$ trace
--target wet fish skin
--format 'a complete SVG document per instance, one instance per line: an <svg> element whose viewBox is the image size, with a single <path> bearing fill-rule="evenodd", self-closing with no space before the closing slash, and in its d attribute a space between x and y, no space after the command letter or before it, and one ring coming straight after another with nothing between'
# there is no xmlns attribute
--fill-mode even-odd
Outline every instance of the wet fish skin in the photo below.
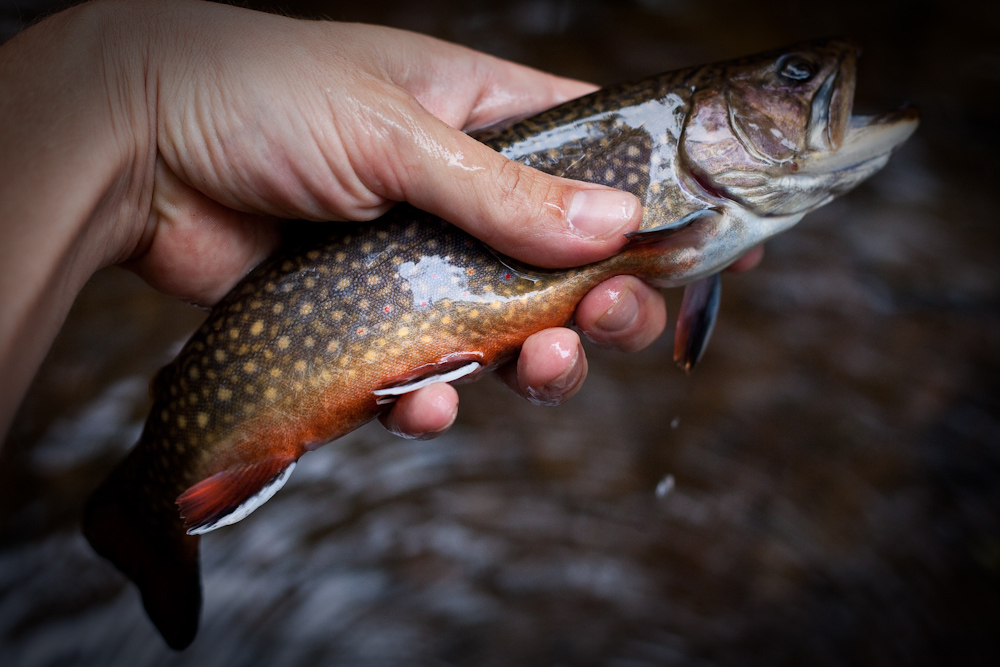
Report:
<svg viewBox="0 0 1000 667"><path fill-rule="evenodd" d="M419 381L462 371L469 380L513 357L529 334L569 321L579 300L594 286L612 275L633 274L660 285L673 286L708 280L743 253L877 170L904 135L852 128L849 121L856 48L830 40L716 65L688 69L601 91L480 138L506 156L554 174L596 182L634 192L644 205L643 228L620 254L605 261L566 271L547 271L514 263L450 224L404 204L376 223L354 225L297 223L284 248L256 269L219 303L177 357L153 381L154 404L138 445L93 495L85 510L84 532L93 547L137 583L150 616L171 646L182 649L194 639L201 609L197 534L242 518L279 488L301 455L360 426L383 411L395 388L402 392ZM822 165L844 145L864 157L859 167L823 172ZM888 128L916 121L905 114L880 121ZM702 322L699 330L710 331L712 321L688 312L681 320ZM811 75L803 81L781 75L786 68L792 75L809 68ZM701 354L705 338L690 345ZM856 148L866 136L870 152Z"/></svg>

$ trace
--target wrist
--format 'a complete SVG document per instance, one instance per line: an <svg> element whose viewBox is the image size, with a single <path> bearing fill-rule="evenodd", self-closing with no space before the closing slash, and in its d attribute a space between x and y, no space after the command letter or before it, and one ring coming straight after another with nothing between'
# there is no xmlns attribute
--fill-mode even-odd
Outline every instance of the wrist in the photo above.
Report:
<svg viewBox="0 0 1000 667"><path fill-rule="evenodd" d="M145 217L141 212L155 155L150 140L151 125L143 77L142 49L130 49L128 42L137 38L120 15L130 8L109 3L82 5L50 18L19 35L0 48L0 156L0 295L4 313L0 323L0 369L6 379L0 392L0 430L2 434L34 372L54 338L79 290L96 269L128 257Z"/></svg>

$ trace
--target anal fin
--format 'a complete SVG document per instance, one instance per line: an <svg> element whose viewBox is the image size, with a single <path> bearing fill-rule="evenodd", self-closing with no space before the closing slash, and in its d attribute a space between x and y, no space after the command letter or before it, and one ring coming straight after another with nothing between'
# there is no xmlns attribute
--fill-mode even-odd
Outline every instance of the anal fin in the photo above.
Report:
<svg viewBox="0 0 1000 667"><path fill-rule="evenodd" d="M689 373L701 359L707 346L717 319L721 294L721 275L717 273L686 285L675 330L674 360L684 371Z"/></svg>
<svg viewBox="0 0 1000 667"><path fill-rule="evenodd" d="M254 463L227 469L213 475L187 489L176 500L188 535L199 535L242 520L272 497L286 482L296 464L296 458L273 456Z"/></svg>

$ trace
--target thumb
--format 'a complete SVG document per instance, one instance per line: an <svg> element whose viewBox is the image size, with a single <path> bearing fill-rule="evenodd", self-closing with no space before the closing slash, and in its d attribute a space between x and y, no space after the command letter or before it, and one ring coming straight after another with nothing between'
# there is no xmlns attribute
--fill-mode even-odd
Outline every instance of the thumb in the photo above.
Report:
<svg viewBox="0 0 1000 667"><path fill-rule="evenodd" d="M366 151L362 155L380 155L384 159L371 160L361 167L361 176L377 194L392 200L402 200L455 224L494 248L517 259L543 267L566 267L603 259L618 250L626 241L624 234L638 228L643 210L633 194L601 186L552 176L506 158L427 112L414 98L396 107L395 118L382 117L377 133L382 139L382 151ZM392 154L384 160L386 145Z"/></svg>

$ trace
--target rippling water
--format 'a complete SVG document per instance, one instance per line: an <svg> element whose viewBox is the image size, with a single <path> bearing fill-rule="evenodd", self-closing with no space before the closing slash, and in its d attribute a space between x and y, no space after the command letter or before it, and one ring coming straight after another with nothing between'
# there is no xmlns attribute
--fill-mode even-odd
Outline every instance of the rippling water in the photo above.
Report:
<svg viewBox="0 0 1000 667"><path fill-rule="evenodd" d="M862 3L636 1L632 3L530 1L510 3L280 3L283 10L413 28L560 73L606 83L828 34L850 34L866 45L857 96L861 112L913 102L924 110L921 130L878 177L770 243L764 265L749 274L727 277L720 324L702 367L689 380L671 366L669 336L636 356L590 349L591 373L584 390L566 406L547 410L523 403L491 380L463 387L460 421L448 435L430 442L406 442L372 425L304 458L285 489L247 521L208 535L203 542L205 606L200 637L180 655L167 650L144 615L136 591L90 550L78 532L85 497L135 440L145 413L147 380L198 323L203 314L157 295L123 270L102 271L86 289L28 396L0 459L0 662L5 665L327 664L332 665L842 665L999 664L1000 590L1000 278L995 191L1000 50L988 46L996 10L945 11L931 3Z"/></svg>

